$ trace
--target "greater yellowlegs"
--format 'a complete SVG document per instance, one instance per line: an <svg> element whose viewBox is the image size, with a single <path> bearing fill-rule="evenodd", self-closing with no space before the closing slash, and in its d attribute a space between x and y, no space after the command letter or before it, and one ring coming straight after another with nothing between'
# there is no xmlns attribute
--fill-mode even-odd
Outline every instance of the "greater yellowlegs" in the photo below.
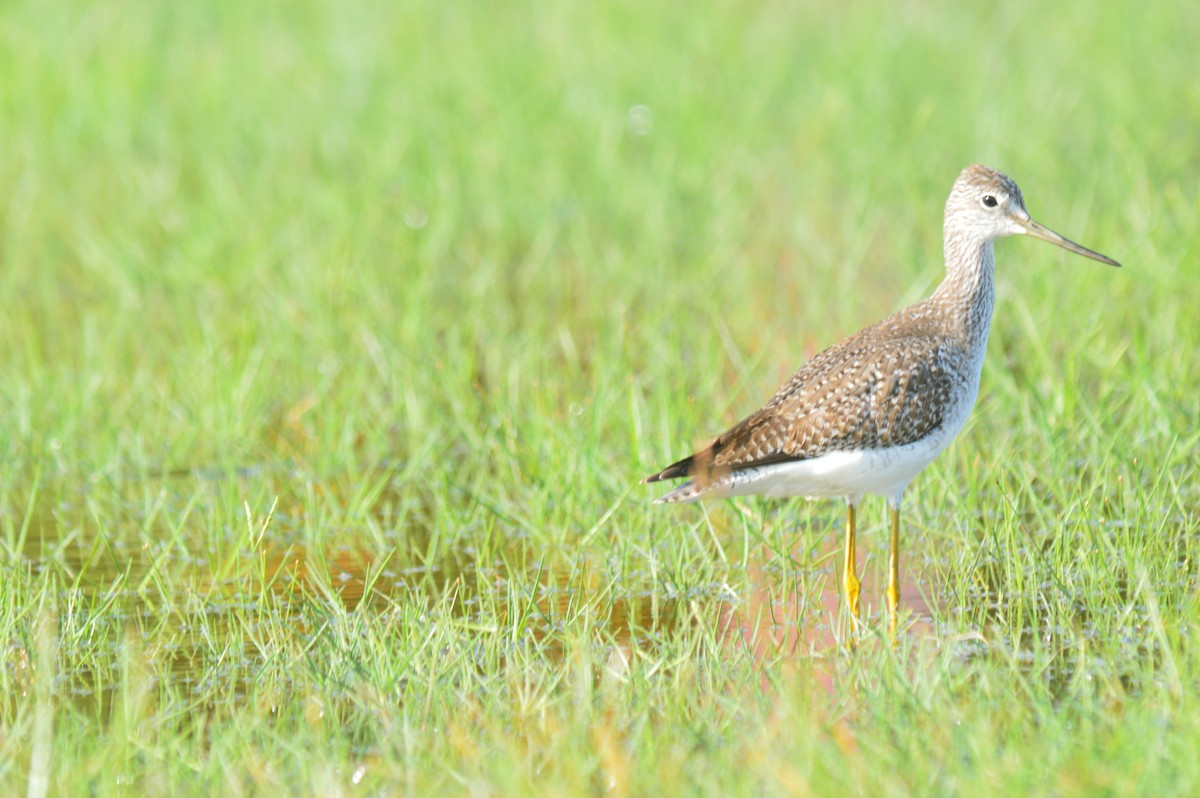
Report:
<svg viewBox="0 0 1200 798"><path fill-rule="evenodd" d="M849 609L858 620L860 585L855 566L855 509L864 494L883 495L889 504L891 525L888 593L889 626L894 633L899 599L899 523L901 502L906 487L953 439L965 423L976 400L994 303L994 239L1012 235L1031 235L1078 254L1117 267L1117 261L1068 240L1031 219L1017 185L1006 174L976 164L962 170L951 191L944 210L944 252L946 276L932 295L841 341L805 363L766 405L718 437L711 445L642 480L650 482L689 477L688 481L655 501L673 503L742 495L826 497L845 497L848 506L843 583Z"/></svg>

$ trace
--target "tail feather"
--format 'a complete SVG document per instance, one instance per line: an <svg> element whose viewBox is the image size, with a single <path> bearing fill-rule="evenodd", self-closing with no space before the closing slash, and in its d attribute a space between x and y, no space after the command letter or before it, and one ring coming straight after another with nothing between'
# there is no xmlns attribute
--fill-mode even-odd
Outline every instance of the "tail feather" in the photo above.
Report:
<svg viewBox="0 0 1200 798"><path fill-rule="evenodd" d="M688 477L692 478L655 500L655 504L670 503L681 503L697 501L702 497L715 498L728 495L727 490L734 480L731 469L712 466L714 452L712 446L676 462L642 480L643 484Z"/></svg>
<svg viewBox="0 0 1200 798"><path fill-rule="evenodd" d="M688 503L704 499L714 499L732 496L740 485L746 481L746 473L734 471L713 476L698 475L654 500L653 504Z"/></svg>
<svg viewBox="0 0 1200 798"><path fill-rule="evenodd" d="M678 461L657 472L646 477L642 481L643 484L651 483L685 477L690 475L695 461L695 455L692 455Z"/></svg>
<svg viewBox="0 0 1200 798"><path fill-rule="evenodd" d="M700 498L703 491L694 481L690 480L685 483L675 488L669 492L653 500L653 504L682 503L687 503L696 501Z"/></svg>

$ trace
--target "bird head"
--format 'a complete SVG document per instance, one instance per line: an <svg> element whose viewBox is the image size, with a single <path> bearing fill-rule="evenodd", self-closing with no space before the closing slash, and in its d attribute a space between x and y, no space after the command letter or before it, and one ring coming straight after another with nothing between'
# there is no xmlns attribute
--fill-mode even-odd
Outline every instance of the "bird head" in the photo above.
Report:
<svg viewBox="0 0 1200 798"><path fill-rule="evenodd" d="M1002 237L1016 235L1030 235L1080 255L1114 266L1121 265L1114 260L1067 239L1032 219L1025 206L1021 191L1014 181L1005 174L985 166L974 164L964 169L956 181L945 206L945 219L948 232L952 229L982 241L989 241Z"/></svg>

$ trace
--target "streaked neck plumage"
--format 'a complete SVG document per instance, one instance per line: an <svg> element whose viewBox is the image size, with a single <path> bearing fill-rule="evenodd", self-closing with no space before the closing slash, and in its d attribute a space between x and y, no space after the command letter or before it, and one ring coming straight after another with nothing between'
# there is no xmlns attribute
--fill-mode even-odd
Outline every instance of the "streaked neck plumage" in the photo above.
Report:
<svg viewBox="0 0 1200 798"><path fill-rule="evenodd" d="M944 231L944 251L946 276L930 298L931 302L938 305L953 333L959 335L964 344L981 355L986 344L995 301L994 274L995 257L992 239L981 237L976 231L959 227L948 216Z"/></svg>

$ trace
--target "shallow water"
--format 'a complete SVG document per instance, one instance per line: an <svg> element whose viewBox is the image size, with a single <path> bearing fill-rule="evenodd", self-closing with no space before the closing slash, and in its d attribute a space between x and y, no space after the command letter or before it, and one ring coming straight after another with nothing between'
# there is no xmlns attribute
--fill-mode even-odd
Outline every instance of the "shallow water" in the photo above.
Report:
<svg viewBox="0 0 1200 798"><path fill-rule="evenodd" d="M384 612L399 602L439 603L464 619L508 623L517 618L551 658L561 653L560 633L583 617L593 626L597 645L627 663L634 649L705 624L730 656L749 656L761 667L786 656L832 661L845 653L851 625L842 607L840 583L842 528L830 513L799 521L793 513L775 512L761 521L781 528L761 538L790 541L786 557L762 543L714 567L715 581L678 587L650 574L621 574L619 565L591 560L596 551L537 553L517 534L484 560L472 545L439 538L430 503L387 482L364 503L366 518L312 536L304 508L321 492L344 504L346 487L336 482L288 494L289 480L266 481L271 469L247 469L231 474L180 472L147 480L124 480L116 492L98 488L26 491L35 501L0 518L15 561L8 566L31 580L54 579L60 596L58 690L82 711L108 715L122 666L131 653L158 664L155 673L181 695L213 696L205 681L235 671L234 687L223 694L231 705L246 699L245 680L265 664L255 637L283 628L311 635L319 617L335 604L349 611ZM1041 673L1051 691L1058 693L1083 669L1136 686L1121 662L1089 661L1076 651L1099 623L1082 600L1071 629L1033 622L1013 637L1003 622L1007 599L999 588L1005 577L993 558L979 557L970 593L956 595L928 579L926 544L918 529L902 548L901 589L903 636L919 645L951 646L964 662L1000 655L1022 666L1039 660L1033 652L1055 651L1057 666ZM886 541L882 528L868 527L860 535L859 556L866 630L883 631ZM267 524L267 508L199 543L180 528L230 517L229 496L280 496ZM29 683L29 640L6 640L7 667L18 688ZM967 607L987 607L984 624L968 635L937 628L935 617L950 618ZM1129 641L1131 662L1157 656L1145 636L1134 633ZM832 668L813 671L828 690L835 689ZM1194 569L1184 562L1176 589L1187 589ZM318 548L305 541L313 536L338 541ZM698 601L707 611L688 611Z"/></svg>

